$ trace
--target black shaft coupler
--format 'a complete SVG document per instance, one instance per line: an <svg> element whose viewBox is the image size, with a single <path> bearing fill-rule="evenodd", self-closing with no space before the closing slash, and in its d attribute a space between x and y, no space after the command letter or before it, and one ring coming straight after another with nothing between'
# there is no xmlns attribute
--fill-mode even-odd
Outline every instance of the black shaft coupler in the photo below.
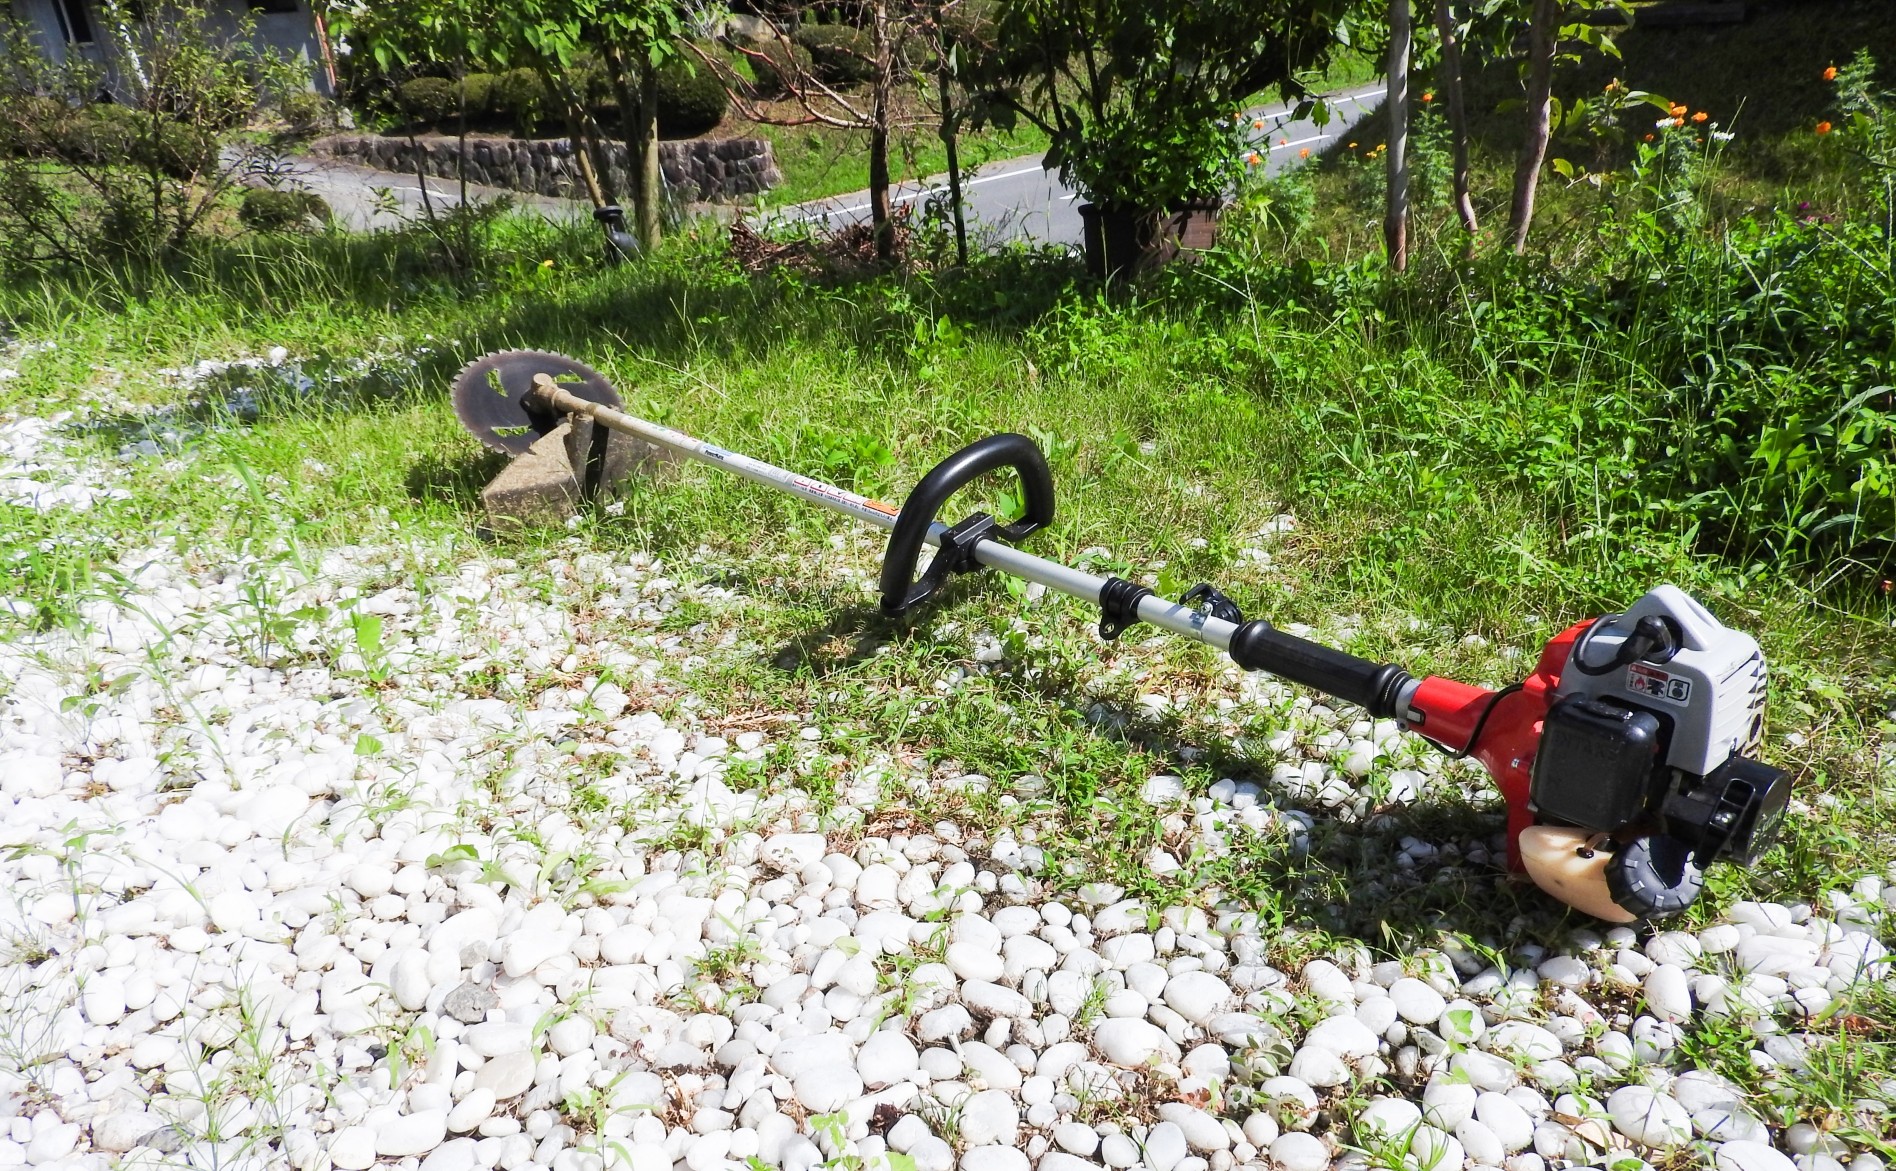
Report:
<svg viewBox="0 0 1896 1171"><path fill-rule="evenodd" d="M1399 666L1372 662L1278 630L1262 619L1246 622L1232 635L1228 654L1244 670L1263 671L1313 688L1334 697L1364 707L1373 718L1397 718L1400 694L1412 677Z"/></svg>

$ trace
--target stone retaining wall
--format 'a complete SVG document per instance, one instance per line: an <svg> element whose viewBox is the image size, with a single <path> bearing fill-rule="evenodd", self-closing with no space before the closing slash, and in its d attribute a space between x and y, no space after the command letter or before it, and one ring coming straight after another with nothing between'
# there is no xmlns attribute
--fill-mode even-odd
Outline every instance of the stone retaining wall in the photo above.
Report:
<svg viewBox="0 0 1896 1171"><path fill-rule="evenodd" d="M770 142L756 138L672 140L659 143L661 168L670 191L680 198L693 201L726 202L765 191L782 181ZM581 199L588 197L569 139L531 140L471 136L466 139L468 154L466 177L471 182L548 196ZM430 136L415 139L369 135L337 135L320 140L312 146L313 153L382 170L414 175L418 150L428 175L457 179L458 138ZM615 191L628 193L627 150L621 142L606 143L607 164Z"/></svg>

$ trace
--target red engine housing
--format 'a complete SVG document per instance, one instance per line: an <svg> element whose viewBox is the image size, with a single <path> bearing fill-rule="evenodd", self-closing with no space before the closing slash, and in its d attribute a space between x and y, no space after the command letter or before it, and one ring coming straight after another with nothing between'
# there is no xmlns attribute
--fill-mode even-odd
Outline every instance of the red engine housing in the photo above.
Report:
<svg viewBox="0 0 1896 1171"><path fill-rule="evenodd" d="M1508 866L1517 873L1523 869L1519 846L1519 834L1534 823L1529 800L1532 771L1545 717L1576 639L1593 623L1587 621L1574 624L1547 643L1533 672L1516 689L1500 693L1437 676L1423 678L1409 703L1413 714L1408 726L1445 749L1480 760L1499 788L1508 806Z"/></svg>

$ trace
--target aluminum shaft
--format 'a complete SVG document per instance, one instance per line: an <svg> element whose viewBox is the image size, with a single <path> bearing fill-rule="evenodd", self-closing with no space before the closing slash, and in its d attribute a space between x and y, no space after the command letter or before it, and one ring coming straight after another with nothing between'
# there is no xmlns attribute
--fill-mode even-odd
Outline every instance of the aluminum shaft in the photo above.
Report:
<svg viewBox="0 0 1896 1171"><path fill-rule="evenodd" d="M882 529L892 529L900 510L885 503L717 446L686 434L589 401L561 389L548 375L535 377L536 392L556 411L584 416L612 430L638 438L672 452L731 472ZM1107 579L1023 551L989 539L976 545L973 557L983 565L1097 606ZM1137 613L1141 621L1227 651L1236 625L1153 595L1140 599ZM938 521L928 530L927 543L937 547L948 526Z"/></svg>

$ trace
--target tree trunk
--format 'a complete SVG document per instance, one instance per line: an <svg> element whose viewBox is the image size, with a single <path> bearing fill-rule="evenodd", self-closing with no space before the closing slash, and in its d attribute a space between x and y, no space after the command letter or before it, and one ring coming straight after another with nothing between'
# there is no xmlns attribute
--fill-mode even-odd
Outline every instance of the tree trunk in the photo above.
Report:
<svg viewBox="0 0 1896 1171"><path fill-rule="evenodd" d="M663 179L658 148L657 105L657 71L647 63L641 63L639 78L639 109L636 141L629 138L627 143L631 172L629 179L633 190L638 235L648 254L659 244L662 236L662 219Z"/></svg>
<svg viewBox="0 0 1896 1171"><path fill-rule="evenodd" d="M1510 217L1510 247L1516 255L1525 253L1529 228L1532 220L1539 174L1545 158L1550 136L1551 84L1559 15L1557 0L1534 0L1530 29L1530 68L1527 95L1528 126L1518 159Z"/></svg>
<svg viewBox="0 0 1896 1171"><path fill-rule="evenodd" d="M1469 134L1463 93L1461 51L1450 0L1437 0L1436 19L1441 45L1441 88L1445 99L1453 153L1453 201L1464 230L1472 237L1478 232L1478 221L1472 201L1469 155Z"/></svg>
<svg viewBox="0 0 1896 1171"><path fill-rule="evenodd" d="M951 62L954 47L943 23L941 4L937 3L935 10L935 23L939 40L937 85L940 93L942 118L938 131L946 149L950 194L958 264L964 266L968 263L965 217L963 203L961 175L958 153L958 119L953 102L954 69Z"/></svg>
<svg viewBox="0 0 1896 1171"><path fill-rule="evenodd" d="M889 39L887 0L876 0L872 7L873 47L875 72L869 146L869 181L872 223L877 259L885 264L894 259L894 228L890 195L889 138L894 67L893 54Z"/></svg>
<svg viewBox="0 0 1896 1171"><path fill-rule="evenodd" d="M1390 40L1386 67L1389 126L1385 157L1387 192L1385 218L1385 237L1386 249L1393 269L1398 272L1406 271L1408 260L1409 180L1406 152L1409 123L1409 73L1412 37L1410 0L1389 0L1389 18Z"/></svg>
<svg viewBox="0 0 1896 1171"><path fill-rule="evenodd" d="M617 45L606 45L603 54L620 104L622 132L628 155L628 180L637 234L647 253L658 245L662 234L661 210L663 183L659 162L657 121L656 72L642 52L634 55L630 63Z"/></svg>
<svg viewBox="0 0 1896 1171"><path fill-rule="evenodd" d="M581 95L561 82L546 62L542 61L536 64L545 91L560 104L566 125L571 151L590 201L596 209L611 202L602 186L594 162L590 141L584 127L586 116Z"/></svg>
<svg viewBox="0 0 1896 1171"><path fill-rule="evenodd" d="M556 75L552 66L541 61L537 63L540 82L552 99L557 100L567 122L567 144L573 148L573 162L580 171L580 182L586 185L586 196L595 208L612 204L612 192L601 178L597 145L588 125L592 119L586 112L586 98Z"/></svg>

